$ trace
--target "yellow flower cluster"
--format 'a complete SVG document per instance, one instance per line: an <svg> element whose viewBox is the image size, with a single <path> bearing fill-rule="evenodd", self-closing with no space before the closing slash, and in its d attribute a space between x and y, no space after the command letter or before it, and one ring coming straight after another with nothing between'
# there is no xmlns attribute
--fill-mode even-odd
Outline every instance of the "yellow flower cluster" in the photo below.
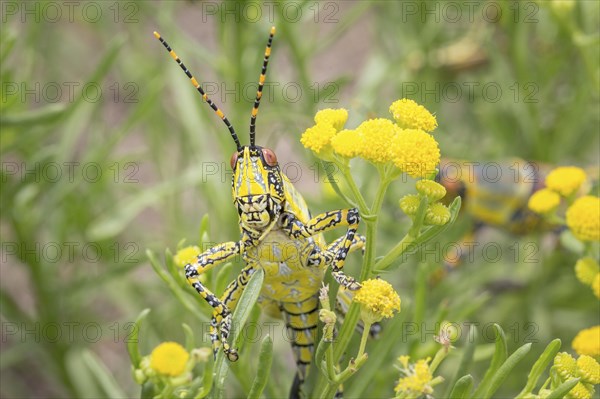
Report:
<svg viewBox="0 0 600 399"><path fill-rule="evenodd" d="M544 214L552 212L559 206L560 202L560 196L555 192L546 188L536 191L530 198L528 202L528 207L534 212L540 214Z"/></svg>
<svg viewBox="0 0 600 399"><path fill-rule="evenodd" d="M575 265L575 272L577 277L583 284L591 286L593 290L595 295L600 299L600 267L597 262L593 258L589 257L585 257L578 260Z"/></svg>
<svg viewBox="0 0 600 399"><path fill-rule="evenodd" d="M396 101L390 106L389 110L397 124L402 128L411 129L419 129L428 132L433 131L437 126L436 118L424 107L409 99L401 99Z"/></svg>
<svg viewBox="0 0 600 399"><path fill-rule="evenodd" d="M329 125L333 127L336 131L342 130L348 118L348 111L345 109L325 109L317 112L315 116L314 120L317 125Z"/></svg>
<svg viewBox="0 0 600 399"><path fill-rule="evenodd" d="M435 118L423 107L410 100L398 100L389 108L397 123L385 118L377 118L364 121L355 129L343 129L348 117L347 111L343 109L328 109L319 111L315 117L315 125L309 128L302 134L301 143L321 158L330 160L333 154L346 159L360 157L375 164L394 164L397 168L415 178L431 176L440 160L440 153L437 141L427 132L433 130L437 125Z"/></svg>
<svg viewBox="0 0 600 399"><path fill-rule="evenodd" d="M580 378L580 380L574 388L568 393L567 398L580 399L588 399L592 397L594 393L594 389L593 385L600 383L600 364L593 358L587 355L582 355L576 360L566 352L562 352L557 354L554 360L554 368L562 380L565 381L575 378Z"/></svg>
<svg viewBox="0 0 600 399"><path fill-rule="evenodd" d="M181 268L183 268L188 264L195 262L197 257L201 254L199 247L195 246L187 246L177 251L176 255L173 258L175 265Z"/></svg>
<svg viewBox="0 0 600 399"><path fill-rule="evenodd" d="M353 300L361 305L361 316L364 321L371 324L379 321L384 318L392 318L395 311L400 311L401 299L395 291L391 284L381 279L376 278L367 280L361 283L362 287L355 293Z"/></svg>
<svg viewBox="0 0 600 399"><path fill-rule="evenodd" d="M600 325L585 329L581 330L573 340L572 345L573 349L580 355L588 355L596 358L600 357Z"/></svg>
<svg viewBox="0 0 600 399"><path fill-rule="evenodd" d="M187 364L190 357L189 353L179 344L174 342L164 342L157 346L152 352L150 356L150 367L158 373L167 376L175 377L181 375L186 369Z"/></svg>
<svg viewBox="0 0 600 399"><path fill-rule="evenodd" d="M318 155L324 150L330 150L330 142L332 138L336 135L336 130L332 125L326 124L319 124L307 129L303 134L301 138L301 143L307 148L313 151Z"/></svg>
<svg viewBox="0 0 600 399"><path fill-rule="evenodd" d="M437 141L429 134L421 130L411 129L406 129L400 134L395 137L392 143L392 150L394 154L394 164L401 170L414 178L426 177L434 173L440 160L440 151Z"/></svg>
<svg viewBox="0 0 600 399"><path fill-rule="evenodd" d="M374 118L361 123L356 129L360 139L354 143L361 149L360 156L366 160L376 164L383 164L394 160L394 153L390 145L394 139L400 132L400 128L391 121L383 118Z"/></svg>
<svg viewBox="0 0 600 399"><path fill-rule="evenodd" d="M546 186L550 189L566 197L567 197L575 193L583 184L587 178L586 174L583 169L572 166L566 167L558 167L551 171L546 178Z"/></svg>
<svg viewBox="0 0 600 399"><path fill-rule="evenodd" d="M361 134L356 130L350 130L346 129L341 131L331 139L331 144L336 153L343 157L348 159L356 157L360 155L361 151L360 149L362 146L356 144L362 142L363 138Z"/></svg>
<svg viewBox="0 0 600 399"><path fill-rule="evenodd" d="M405 377L400 378L395 388L395 393L405 395L409 397L419 397L422 395L429 395L433 393L433 388L431 384L433 377L432 373L429 367L430 358L418 360L415 364L409 364L409 356L402 356L398 359L402 365L401 371Z"/></svg>
<svg viewBox="0 0 600 399"><path fill-rule="evenodd" d="M600 198L595 196L587 195L579 198L567 209L566 216L566 222L568 227L577 238L583 241L600 241Z"/></svg>

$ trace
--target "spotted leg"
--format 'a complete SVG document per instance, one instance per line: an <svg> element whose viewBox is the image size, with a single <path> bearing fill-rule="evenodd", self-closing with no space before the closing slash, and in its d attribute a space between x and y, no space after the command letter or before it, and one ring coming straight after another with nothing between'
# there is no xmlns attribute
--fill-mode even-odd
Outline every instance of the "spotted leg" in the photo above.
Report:
<svg viewBox="0 0 600 399"><path fill-rule="evenodd" d="M210 329L210 336L215 356L222 343L223 349L229 359L233 361L237 360L237 353L231 350L226 339L228 336L231 323L231 312L227 305L217 297L201 283L199 278L202 273L241 254L243 246L241 242L227 242L216 246L199 255L196 262L185 265L185 275L189 283L208 304L214 308Z"/></svg>
<svg viewBox="0 0 600 399"><path fill-rule="evenodd" d="M360 215L356 208L346 209L327 212L319 215L310 220L307 224L302 223L296 216L288 212L283 213L280 219L282 229L288 233L294 239L311 237L311 236L328 231L341 226L347 226L348 230L339 243L335 246L336 252L332 255L326 250L319 255L317 250L315 256L321 256L324 261L331 264L332 268L332 275L339 284L353 291L358 290L361 286L354 278L346 275L342 270L345 263L346 257L352 246L360 220Z"/></svg>

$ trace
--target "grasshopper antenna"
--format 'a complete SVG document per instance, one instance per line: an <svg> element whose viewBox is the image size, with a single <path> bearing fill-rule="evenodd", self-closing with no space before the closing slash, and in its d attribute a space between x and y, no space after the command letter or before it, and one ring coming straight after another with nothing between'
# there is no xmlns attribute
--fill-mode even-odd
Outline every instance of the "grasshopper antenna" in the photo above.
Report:
<svg viewBox="0 0 600 399"><path fill-rule="evenodd" d="M163 45L172 57L178 64L188 77L193 85L202 96L203 100L207 102L208 104L222 120L227 127L237 147L237 150L240 151L242 147L239 140L237 135L233 127L227 118L224 114L208 96L197 81L190 72L185 65L172 49L167 42L163 39L159 33L155 31L154 35Z"/></svg>
<svg viewBox="0 0 600 399"><path fill-rule="evenodd" d="M251 115L250 128L250 145L253 146L255 145L255 124L259 106L262 95L263 88L269 59L271 52L271 47L273 39L275 32L275 27L273 26L270 31L270 33L266 49L265 51L263 64L259 80L257 93Z"/></svg>

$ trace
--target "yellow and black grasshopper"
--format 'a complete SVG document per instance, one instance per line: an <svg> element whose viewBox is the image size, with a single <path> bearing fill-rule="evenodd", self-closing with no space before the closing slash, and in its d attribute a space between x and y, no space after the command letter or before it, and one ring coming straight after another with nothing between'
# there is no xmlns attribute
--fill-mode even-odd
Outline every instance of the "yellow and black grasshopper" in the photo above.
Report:
<svg viewBox="0 0 600 399"><path fill-rule="evenodd" d="M262 306L269 309L278 308L285 321L297 364L297 371L290 395L297 398L314 352L318 317L318 295L327 267L331 266L333 278L342 286L351 291L359 289L360 285L355 279L344 274L343 269L347 253L364 247L364 239L356 234L360 219L358 210L353 208L331 211L312 217L302 196L280 169L274 151L255 145L255 125L275 30L273 26L270 33L250 122L250 144L242 146L234 129L224 114L211 100L177 55L158 33L154 33L188 77L192 84L226 125L236 145L236 149L231 158L233 173L232 190L233 202L238 211L241 240L220 244L199 255L196 261L185 266L185 274L189 283L214 309L211 325L210 335L215 355L221 347L230 361L238 360L238 352L228 344L233 310L253 272L263 268L265 277L259 300ZM228 261L241 254L246 265L235 280L230 283L219 299L200 282L200 275L210 269ZM341 226L347 227L346 233L329 245L325 243L322 233Z"/></svg>

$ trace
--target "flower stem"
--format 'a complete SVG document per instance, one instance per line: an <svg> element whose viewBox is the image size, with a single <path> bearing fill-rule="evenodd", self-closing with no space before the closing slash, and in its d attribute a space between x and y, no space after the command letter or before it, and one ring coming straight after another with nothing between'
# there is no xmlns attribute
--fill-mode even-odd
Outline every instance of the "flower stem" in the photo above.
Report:
<svg viewBox="0 0 600 399"><path fill-rule="evenodd" d="M364 353L367 341L372 323L364 322L363 332L362 335L358 353L357 358L358 359L360 359Z"/></svg>
<svg viewBox="0 0 600 399"><path fill-rule="evenodd" d="M359 210L362 215L370 215L371 211L369 208L356 183L350 172L350 167L346 164L342 164L338 163L338 166L342 172L343 176L347 182L350 189L358 205Z"/></svg>

